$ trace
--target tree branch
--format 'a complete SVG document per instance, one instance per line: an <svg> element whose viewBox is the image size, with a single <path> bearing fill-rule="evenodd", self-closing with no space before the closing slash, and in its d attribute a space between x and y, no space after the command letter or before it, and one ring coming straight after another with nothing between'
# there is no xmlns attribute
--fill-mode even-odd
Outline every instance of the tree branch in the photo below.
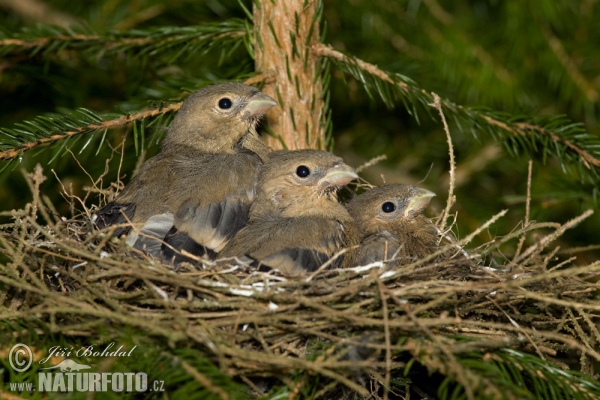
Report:
<svg viewBox="0 0 600 400"><path fill-rule="evenodd" d="M471 109L451 102L446 99L442 99L441 103L444 108L451 110L459 110L477 115L491 125L501 129L515 136L527 136L527 131L533 131L541 135L545 136L562 145L577 154L582 163L590 170L594 167L600 170L600 160L571 141L562 137L551 131L543 127L526 122L514 123L508 123L495 118L480 111ZM429 100L427 102L434 102L431 94L416 86L411 86L406 83L394 79L386 72L378 68L377 66L356 58L348 56L334 49L330 46L322 44L313 45L312 51L319 56L334 59L346 64L354 65L385 82L397 86L400 90L406 94L413 92L418 92Z"/></svg>
<svg viewBox="0 0 600 400"><path fill-rule="evenodd" d="M152 45L153 53L170 49L175 43L187 46L191 43L207 40L212 42L227 38L232 39L243 37L247 34L236 21L228 22L220 24L210 24L172 29L138 30L120 33L111 32L95 34L77 33L67 30L57 33L55 28L42 27L32 32L31 29L7 38L0 39L0 47L14 47L24 50L46 47L61 41L68 46L75 46L79 49L86 46L91 47L95 46L103 50L113 51ZM59 51L65 47L58 46ZM35 35L39 37L29 37Z"/></svg>
<svg viewBox="0 0 600 400"><path fill-rule="evenodd" d="M49 143L81 134L95 131L103 129L109 129L126 125L134 121L178 110L182 103L175 103L165 107L142 111L137 113L124 116L116 119L110 120L97 124L91 124L74 130L56 134L23 144L19 147L0 152L0 160L6 160L14 158L20 154L37 146Z"/></svg>

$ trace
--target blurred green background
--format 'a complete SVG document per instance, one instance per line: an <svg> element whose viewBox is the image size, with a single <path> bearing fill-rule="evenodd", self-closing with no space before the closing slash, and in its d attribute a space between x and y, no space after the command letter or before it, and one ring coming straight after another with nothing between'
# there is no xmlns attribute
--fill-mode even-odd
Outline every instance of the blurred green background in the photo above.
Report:
<svg viewBox="0 0 600 400"><path fill-rule="evenodd" d="M407 76L428 92L432 91L459 105L484 107L518 116L565 115L596 136L600 133L598 121L600 81L600 3L595 0L541 0L533 2L474 0L437 1L433 0L339 0L325 2L324 22L325 43L387 70ZM253 62L242 45L224 59L218 47L205 54L163 55L89 52L70 49L46 54L6 49L0 60L0 126L7 127L42 114L84 107L98 113L138 111L144 107L177 98L207 82L239 78L253 72ZM401 106L390 109L378 98L370 98L359 83L332 68L331 99L335 152L356 167L381 154L388 159L361 173L370 183L397 182L417 183L438 193L427 214L436 216L445 206L448 183L448 149L442 124L419 111L419 121ZM112 0L85 2L58 0L0 0L0 25L5 38L37 24L76 24L98 32L167 27L182 27L246 17L237 0L201 1ZM510 156L502 144L475 127L464 126L461 132L449 117L457 163L457 235L463 237L502 209L509 208L508 215L478 238L478 244L516 229L524 217L529 155ZM26 152L21 163L0 174L0 209L22 208L31 198L19 168L30 170L40 162L49 178L42 187L61 213L70 214L68 204L60 195L61 186L51 173L52 168L65 186L82 197L86 186L103 173L112 149L105 145L98 151L101 131L86 145L88 138L66 144L74 151L49 162L53 154L45 147ZM532 220L564 223L589 208L596 208L597 181L587 180L569 172L564 173L558 162L534 154L531 214ZM560 239L562 249L599 243L600 216L596 214ZM130 130L109 130L105 141L115 148L127 137L121 173L127 183L138 159ZM116 180L119 155L114 156L102 186ZM599 258L595 251L577 254L581 263ZM149 140L147 158L158 150L155 141ZM515 240L502 250L510 254L516 245ZM148 133L160 137L163 126ZM529 239L539 239L540 231ZM250 10L251 2L242 2Z"/></svg>

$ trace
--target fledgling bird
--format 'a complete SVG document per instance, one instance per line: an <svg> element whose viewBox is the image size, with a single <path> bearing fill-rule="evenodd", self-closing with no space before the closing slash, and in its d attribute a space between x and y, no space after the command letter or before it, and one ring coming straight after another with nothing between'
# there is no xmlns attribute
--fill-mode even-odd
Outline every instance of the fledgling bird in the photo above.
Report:
<svg viewBox="0 0 600 400"><path fill-rule="evenodd" d="M343 248L351 248L358 244L358 234L354 221L344 207L338 203L336 189L357 178L355 171L344 163L342 159L328 152L316 150L298 150L296 151L279 151L271 153L259 176L256 198L250 209L250 221L225 247L219 255L225 257L245 256L253 260L252 265L270 267L288 275L297 275L317 269ZM353 264L353 250L351 249L331 262L333 267L345 267Z"/></svg>
<svg viewBox="0 0 600 400"><path fill-rule="evenodd" d="M127 234L127 243L138 249L157 258L178 262L186 259L179 254L182 249L197 255L207 254L213 256L246 224L250 205L255 196L255 188L259 171L267 157L268 150L256 132L256 125L261 116L278 103L255 88L239 83L222 83L201 89L188 97L181 107L169 128L159 154L146 161L118 197L96 213L95 223L99 229L116 224L132 223L137 228L132 230L130 225L115 230L115 235Z"/></svg>
<svg viewBox="0 0 600 400"><path fill-rule="evenodd" d="M378 261L393 260L387 264L392 267L398 265L407 264L431 254L437 250L440 236L437 227L427 218L421 214L435 195L429 190L405 184L392 184L374 188L367 191L354 198L347 206L349 213L356 221L360 234L361 244L357 251L356 261L357 265L365 265Z"/></svg>

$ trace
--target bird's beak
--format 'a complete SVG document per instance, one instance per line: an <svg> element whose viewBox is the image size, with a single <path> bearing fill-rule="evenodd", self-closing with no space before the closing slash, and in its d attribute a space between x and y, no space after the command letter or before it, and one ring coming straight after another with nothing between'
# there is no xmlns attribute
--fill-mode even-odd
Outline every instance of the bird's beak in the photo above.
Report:
<svg viewBox="0 0 600 400"><path fill-rule="evenodd" d="M358 178L358 176L354 169L346 164L340 163L329 169L325 176L318 181L318 187L323 190L329 187L333 187L342 186L347 184L353 180Z"/></svg>
<svg viewBox="0 0 600 400"><path fill-rule="evenodd" d="M407 207L405 208L404 215L408 217L414 217L422 213L424 209L428 206L432 198L436 196L434 193L426 189L415 187L410 197Z"/></svg>
<svg viewBox="0 0 600 400"><path fill-rule="evenodd" d="M268 112L270 109L278 104L275 100L268 96L260 92L252 96L245 108L243 113L246 117L257 116L261 116Z"/></svg>

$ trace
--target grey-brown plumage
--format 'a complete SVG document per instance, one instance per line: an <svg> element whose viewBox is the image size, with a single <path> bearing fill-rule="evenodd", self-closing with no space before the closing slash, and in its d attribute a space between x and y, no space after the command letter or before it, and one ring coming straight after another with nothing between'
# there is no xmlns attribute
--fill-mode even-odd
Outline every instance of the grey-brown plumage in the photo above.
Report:
<svg viewBox="0 0 600 400"><path fill-rule="evenodd" d="M357 177L356 173L338 157L328 152L315 150L299 150L297 151L279 151L270 154L269 160L260 173L256 199L250 209L250 222L225 247L219 255L225 257L246 256L255 261L253 264L280 270L282 273L295 275L315 270L343 248L350 248L358 244L357 231L353 220L344 207L338 203L336 189ZM336 267L344 267L353 264L353 251L349 251L331 263Z"/></svg>
<svg viewBox="0 0 600 400"><path fill-rule="evenodd" d="M352 200L347 206L349 212L356 221L361 236L361 244L357 252L356 261L358 265L364 265L378 261L393 260L388 265L394 266L409 263L435 252L438 248L439 232L433 223L421 214L435 194L428 190L409 185L393 184L374 188L363 193Z"/></svg>
<svg viewBox="0 0 600 400"><path fill-rule="evenodd" d="M235 233L247 222L249 207L254 198L258 173L267 157L267 149L254 128L260 117L277 104L274 100L252 87L239 83L222 83L202 89L194 93L185 101L169 128L160 153L144 163L131 181L113 202L108 204L96 214L96 226L101 229L110 225L132 222L136 229L126 226L115 231L117 235L128 234L127 242L137 248L156 257L164 255L169 262L173 257L180 262L179 251L184 250L199 255L218 252Z"/></svg>

